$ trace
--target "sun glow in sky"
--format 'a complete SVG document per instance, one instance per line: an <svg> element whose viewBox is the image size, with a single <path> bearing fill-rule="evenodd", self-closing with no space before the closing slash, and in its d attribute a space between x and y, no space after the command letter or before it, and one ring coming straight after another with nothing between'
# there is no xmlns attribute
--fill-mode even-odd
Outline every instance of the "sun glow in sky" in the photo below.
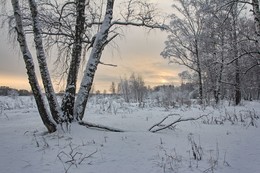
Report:
<svg viewBox="0 0 260 173"><path fill-rule="evenodd" d="M0 75L0 80L1 78L0 85L1 86L8 86L19 89L29 89L29 85L28 81L26 77L17 76L13 75L10 76Z"/></svg>
<svg viewBox="0 0 260 173"><path fill-rule="evenodd" d="M121 38L117 38L116 43L118 47L117 50L111 46L107 46L102 56L101 61L105 63L118 65L114 67L99 65L94 81L95 89L101 91L105 90L109 91L110 86L112 82L118 83L120 81L120 77L128 77L133 73L140 74L144 79L146 85L150 85L151 87L164 84L171 84L178 85L180 82L178 75L185 68L172 64L168 64L168 60L161 58L160 53L164 47L164 42L168 34L159 30L148 31L142 28L128 27L124 32L125 37ZM30 88L26 74L25 66L18 47L14 48L8 42L6 31L0 31L0 85L12 87L19 89L26 89L30 90ZM149 0L159 4L159 8L170 10L171 0ZM63 89L61 85L55 85L56 92ZM52 64L55 57L51 57L47 63ZM50 69L51 73L55 67L51 65Z"/></svg>
<svg viewBox="0 0 260 173"><path fill-rule="evenodd" d="M165 84L170 83L165 79L161 79L160 83Z"/></svg>

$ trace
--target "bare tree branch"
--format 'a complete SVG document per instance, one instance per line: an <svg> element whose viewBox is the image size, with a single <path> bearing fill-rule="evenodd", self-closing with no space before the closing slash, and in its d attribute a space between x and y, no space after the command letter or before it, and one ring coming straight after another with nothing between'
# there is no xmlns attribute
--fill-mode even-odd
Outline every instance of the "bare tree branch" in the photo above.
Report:
<svg viewBox="0 0 260 173"><path fill-rule="evenodd" d="M165 30L168 28L164 25L161 25L156 23L154 24L148 24L144 22L140 23L130 22L125 22L115 21L111 24L113 25L117 25L128 26L138 26L138 27L142 26L153 29L158 29Z"/></svg>
<svg viewBox="0 0 260 173"><path fill-rule="evenodd" d="M115 67L117 67L117 65L104 63L100 61L99 63L102 65L110 66Z"/></svg>
<svg viewBox="0 0 260 173"><path fill-rule="evenodd" d="M171 116L176 115L180 115L178 114L170 114L168 115L164 118L160 122L155 124L150 128L149 128L148 132L149 131L153 133L166 129L180 122L189 121L194 121L200 119L205 116L208 116L206 115L202 115L196 118L184 118L180 117L176 120L173 122L166 125L162 125L162 124L165 120ZM156 127L157 127L159 128L156 129L152 129ZM163 127L160 127L161 126Z"/></svg>

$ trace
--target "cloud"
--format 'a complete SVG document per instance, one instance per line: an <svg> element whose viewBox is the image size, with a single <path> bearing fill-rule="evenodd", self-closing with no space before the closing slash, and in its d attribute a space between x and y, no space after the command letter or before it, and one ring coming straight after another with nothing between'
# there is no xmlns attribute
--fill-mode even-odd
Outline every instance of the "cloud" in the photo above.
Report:
<svg viewBox="0 0 260 173"><path fill-rule="evenodd" d="M146 30L140 27L127 27L126 29L122 29L125 35L124 39L116 38L115 42L118 49L115 49L115 46L108 46L103 53L101 61L105 63L110 63L118 65L118 67L105 66L100 64L96 73L94 82L95 84L95 88L103 91L104 89L108 90L112 81L119 83L120 77L129 76L133 73L142 75L147 85L153 86L168 83L179 84L178 74L185 69L175 64L168 64L168 60L163 59L160 54L164 47L164 42L167 37L167 33L159 30ZM11 49L11 46L7 49L6 39L0 39L0 68L1 80L9 84L11 84L7 78L24 81L24 86L28 87L27 82L28 84L25 67L22 58ZM166 12L170 7L172 0L149 0L158 4L158 8L162 8ZM48 60L50 65L55 58L54 56L51 60ZM49 70L51 71L54 67L51 65ZM18 84L13 83L13 87ZM19 49L15 51L19 52ZM37 67L36 60L35 63Z"/></svg>

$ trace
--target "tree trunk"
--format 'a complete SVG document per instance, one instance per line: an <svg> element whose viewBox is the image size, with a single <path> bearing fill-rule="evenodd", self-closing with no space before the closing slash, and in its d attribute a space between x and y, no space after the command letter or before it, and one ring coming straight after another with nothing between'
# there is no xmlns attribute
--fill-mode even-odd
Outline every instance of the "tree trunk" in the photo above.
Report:
<svg viewBox="0 0 260 173"><path fill-rule="evenodd" d="M240 73L240 68L238 60L238 58L235 63L236 68L235 77L235 105L238 105L241 101L241 88Z"/></svg>
<svg viewBox="0 0 260 173"><path fill-rule="evenodd" d="M203 104L203 88L202 75L201 62L199 52L199 47L198 42L196 37L195 44L195 52L196 50L195 54L197 61L196 59L197 67L197 71L199 79L198 78L199 82L198 80L199 88L199 104Z"/></svg>
<svg viewBox="0 0 260 173"><path fill-rule="evenodd" d="M260 84L258 84L257 91L257 100L260 100Z"/></svg>
<svg viewBox="0 0 260 173"><path fill-rule="evenodd" d="M224 32L222 29L221 36L221 61L219 73L217 79L216 88L214 92L214 95L216 104L218 104L220 100L220 91L221 85L220 87L221 83L223 74L224 66L224 49L223 51L224 47Z"/></svg>
<svg viewBox="0 0 260 173"><path fill-rule="evenodd" d="M71 122L73 119L73 110L75 101L76 89L77 79L78 75L78 71L81 60L82 48L83 40L82 40L85 29L84 25L85 23L85 6L86 0L76 0L76 8L77 14L75 30L74 42L72 50L72 57L71 61L68 75L67 80L67 84L64 97L63 96L62 104L62 108L64 115L67 120Z"/></svg>
<svg viewBox="0 0 260 173"><path fill-rule="evenodd" d="M252 0L253 13L254 17L256 31L257 37L257 42L259 49L260 47L260 11L259 4L259 0Z"/></svg>
<svg viewBox="0 0 260 173"><path fill-rule="evenodd" d="M240 73L240 68L238 55L238 51L237 42L238 42L237 37L237 2L235 2L234 9L232 11L233 25L232 38L232 42L234 58L236 58L235 65L235 101L235 105L238 105L241 101L241 90Z"/></svg>
<svg viewBox="0 0 260 173"><path fill-rule="evenodd" d="M215 93L215 100L216 104L218 104L220 100L220 93L221 95L220 88L222 87L220 87L222 79L222 75L224 67L223 63L224 63L223 59L222 58L222 63L220 67L219 75L217 81Z"/></svg>
<svg viewBox="0 0 260 173"><path fill-rule="evenodd" d="M78 94L74 107L74 115L78 121L83 119L85 109L89 95L89 92L91 88L96 70L97 70L97 67L100 62L101 55L107 40L109 29L111 25L111 21L113 16L113 12L114 0L107 0L106 13L99 32L96 34L96 38L94 42L93 46L84 74L80 88Z"/></svg>
<svg viewBox="0 0 260 173"><path fill-rule="evenodd" d="M16 22L17 39L19 43L23 58L26 66L29 83L31 87L37 106L39 113L44 124L50 133L56 131L56 126L54 122L53 123L49 115L46 107L44 103L44 99L40 89L36 75L32 56L28 48L26 39L22 23L22 15L19 4L18 0L12 0L12 5Z"/></svg>
<svg viewBox="0 0 260 173"><path fill-rule="evenodd" d="M46 60L46 56L44 51L42 38L39 20L37 7L35 1L36 0L29 0L29 4L32 17L33 25L34 40L35 44L38 62L41 75L47 99L48 100L50 109L52 116L56 123L60 124L62 121L61 116L62 118L62 113L55 94L52 83L47 64Z"/></svg>
<svg viewBox="0 0 260 173"><path fill-rule="evenodd" d="M257 45L259 49L260 47L260 13L259 0L252 0L253 13L254 17L255 26L257 37ZM260 95L260 84L258 87L258 91L257 98L259 101ZM259 63L259 60L258 61Z"/></svg>
<svg viewBox="0 0 260 173"><path fill-rule="evenodd" d="M202 75L200 70L198 71L199 81L199 104L203 104L203 90Z"/></svg>

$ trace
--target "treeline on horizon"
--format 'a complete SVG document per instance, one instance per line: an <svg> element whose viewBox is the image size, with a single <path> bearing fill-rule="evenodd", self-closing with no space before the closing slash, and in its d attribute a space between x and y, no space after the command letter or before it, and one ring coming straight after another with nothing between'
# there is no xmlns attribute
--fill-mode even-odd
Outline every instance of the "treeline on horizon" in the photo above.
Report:
<svg viewBox="0 0 260 173"><path fill-rule="evenodd" d="M18 89L7 86L0 86L0 96L30 96L32 95L32 91L29 91L25 89ZM94 87L92 91L91 90L91 95L110 95L121 94L123 93L110 91L112 92L110 93L106 91L108 90L104 90L102 93L100 90L94 91ZM159 85L154 87L153 88L153 89L148 87L147 90L150 90L157 91L166 87L168 88L168 87L172 88L171 87L175 88L174 87L173 85ZM56 93L58 95L63 95L64 93L64 91L62 90ZM111 89L112 88L108 89L111 90Z"/></svg>
<svg viewBox="0 0 260 173"><path fill-rule="evenodd" d="M6 86L0 86L0 96L9 96L13 95L18 96L28 96L32 95L32 92L25 89L19 89L21 90L13 88Z"/></svg>

